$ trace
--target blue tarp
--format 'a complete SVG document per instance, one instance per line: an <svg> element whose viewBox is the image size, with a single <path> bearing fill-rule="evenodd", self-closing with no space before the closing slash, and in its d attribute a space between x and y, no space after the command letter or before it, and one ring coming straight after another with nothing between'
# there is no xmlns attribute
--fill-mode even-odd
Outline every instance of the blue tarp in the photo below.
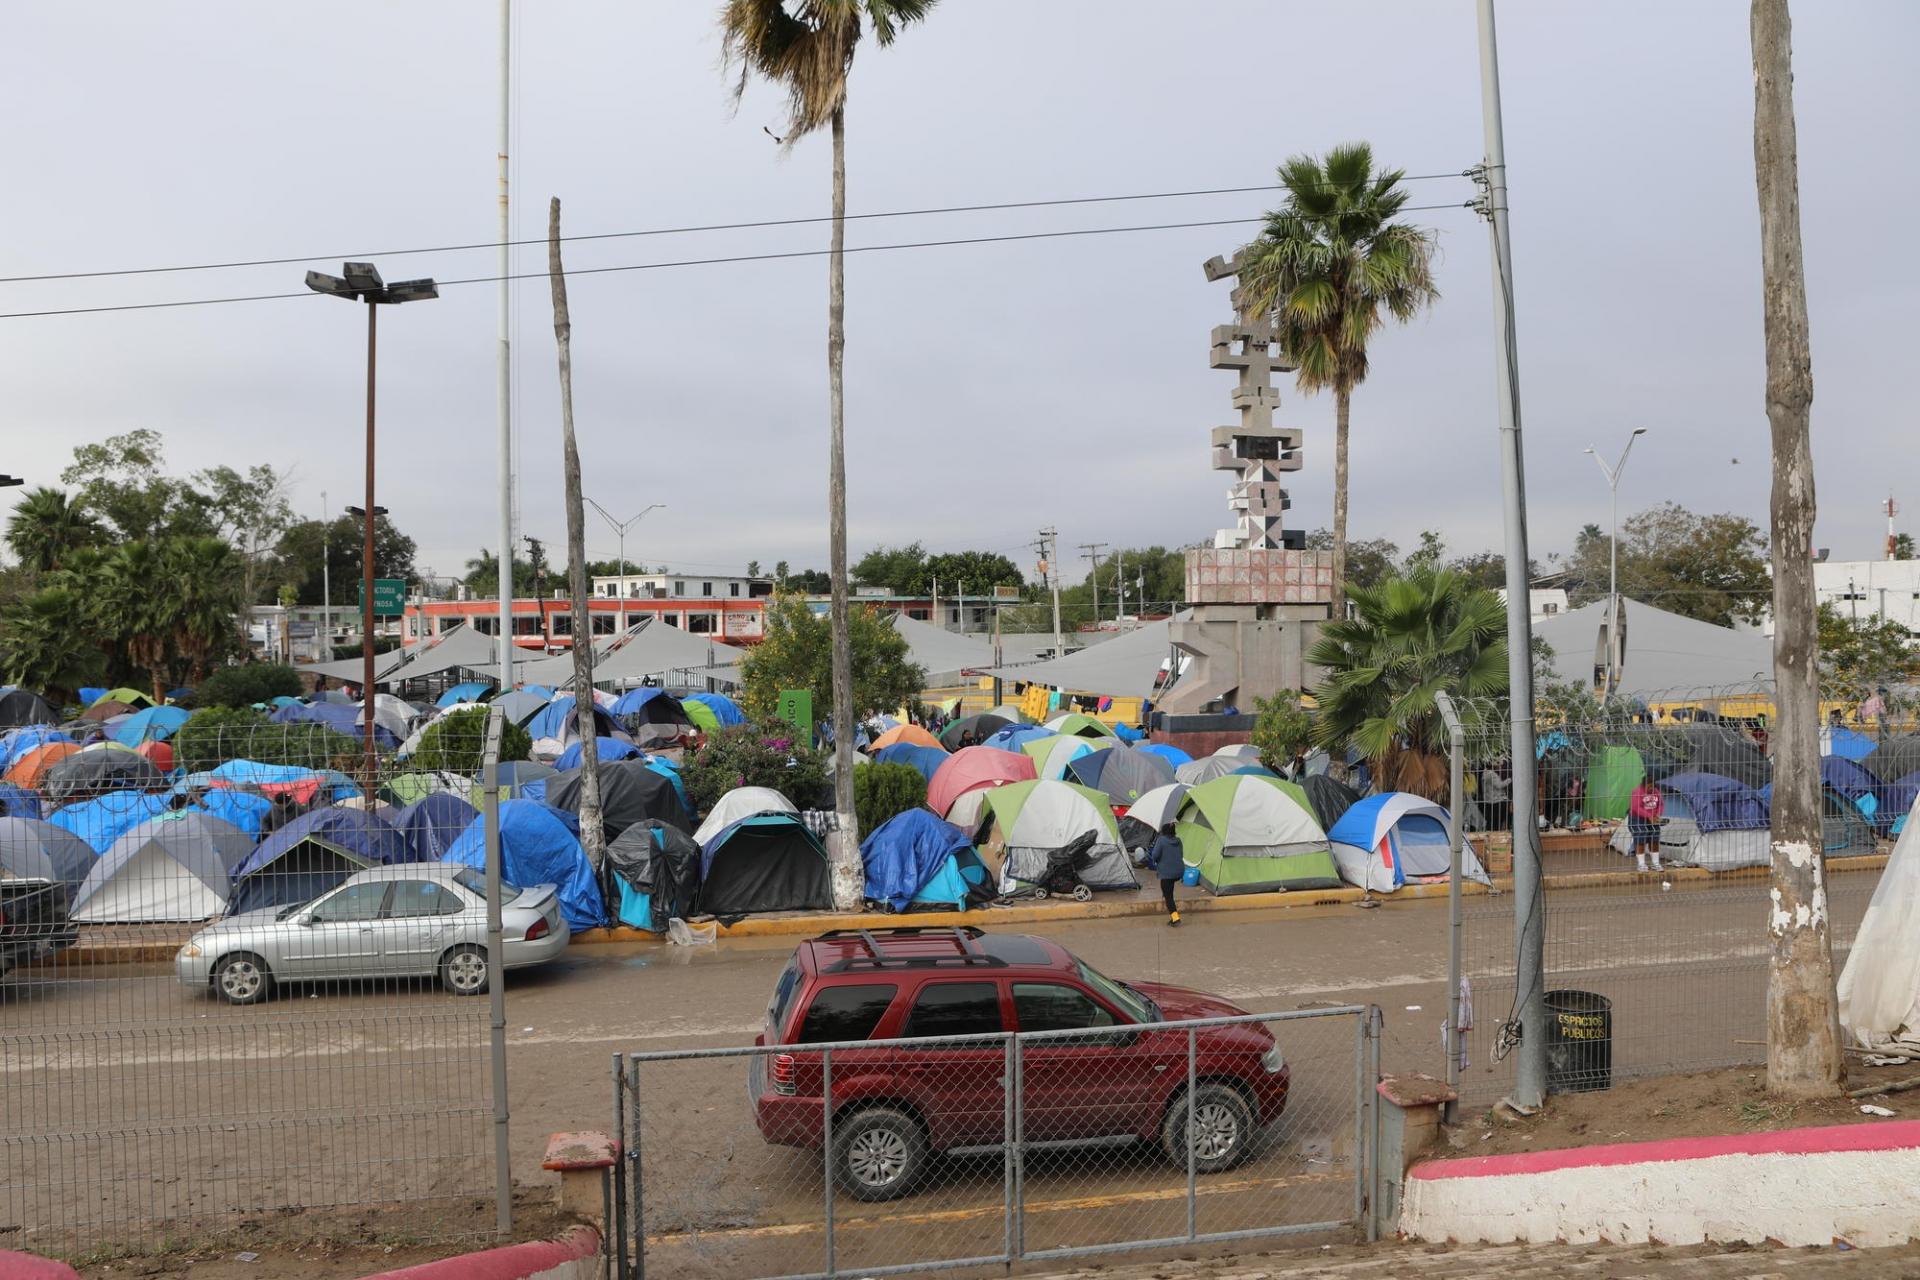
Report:
<svg viewBox="0 0 1920 1280"><path fill-rule="evenodd" d="M101 700L109 690L103 687L81 687L78 691L80 703L83 707L89 707Z"/></svg>
<svg viewBox="0 0 1920 1280"><path fill-rule="evenodd" d="M1122 723L1116 723L1113 727L1116 736L1124 743L1133 744L1143 741L1146 736L1143 732L1130 725Z"/></svg>
<svg viewBox="0 0 1920 1280"><path fill-rule="evenodd" d="M1899 817L1904 816L1912 801L1912 795L1907 795L1907 806L1899 806L1895 785L1882 782L1877 776L1853 759L1837 755L1828 755L1820 758L1820 776L1822 785L1849 801L1878 828L1885 830Z"/></svg>
<svg viewBox="0 0 1920 1280"><path fill-rule="evenodd" d="M188 789L220 784L263 787L298 784L311 779L319 783L322 794L334 802L360 794L358 786L343 774L331 770L317 771L294 766L271 764L237 758L226 762L212 770L188 775L173 788L175 794L185 794Z"/></svg>
<svg viewBox="0 0 1920 1280"><path fill-rule="evenodd" d="M1144 743L1140 745L1141 750L1160 755L1175 767L1192 762L1191 755L1178 747L1163 743Z"/></svg>
<svg viewBox="0 0 1920 1280"><path fill-rule="evenodd" d="M1763 830L1769 826L1770 816L1765 793L1724 776L1699 772L1689 772L1671 776L1661 782L1661 786L1682 796L1700 831L1704 834L1727 830Z"/></svg>
<svg viewBox="0 0 1920 1280"><path fill-rule="evenodd" d="M699 702L712 710L717 721L723 728L744 723L746 719L745 715L733 700L721 694L704 692L696 692L684 696L683 702Z"/></svg>
<svg viewBox="0 0 1920 1280"><path fill-rule="evenodd" d="M896 743L880 749L872 757L876 763L909 765L921 773L924 779L930 781L937 770L951 756L942 749L907 743Z"/></svg>
<svg viewBox="0 0 1920 1280"><path fill-rule="evenodd" d="M1036 725L1011 725L990 735L982 745L985 745L1012 752L1020 752L1022 743L1031 739L1055 736L1052 731Z"/></svg>
<svg viewBox="0 0 1920 1280"><path fill-rule="evenodd" d="M12 730L0 736L0 773L4 773L22 758L38 747L48 742L71 742L76 740L72 736L48 725L30 725Z"/></svg>
<svg viewBox="0 0 1920 1280"><path fill-rule="evenodd" d="M571 929L578 930L603 926L607 918L600 887L579 843L577 820L573 814L530 800L506 800L499 806L503 877L521 887L550 883L556 885L562 914ZM485 823L475 822L461 833L442 860L485 870Z"/></svg>
<svg viewBox="0 0 1920 1280"><path fill-rule="evenodd" d="M162 797L139 792L122 791L108 793L94 799L66 806L52 813L47 820L84 840L97 853L104 853L119 836L167 810L167 801Z"/></svg>
<svg viewBox="0 0 1920 1280"><path fill-rule="evenodd" d="M266 838L246 861L233 871L234 878L257 872L309 839L341 849L370 864L404 861L410 859L411 849L401 832L379 816L359 809L328 806L305 813Z"/></svg>
<svg viewBox="0 0 1920 1280"><path fill-rule="evenodd" d="M137 711L116 723L108 735L116 742L129 747L136 747L150 741L166 741L189 719L190 711L172 706L158 706Z"/></svg>
<svg viewBox="0 0 1920 1280"><path fill-rule="evenodd" d="M270 713L269 720L274 723L319 723L337 732L357 738L364 737L364 714L360 707L328 703L286 705ZM376 746L389 751L397 749L401 742L389 731L377 724L373 727Z"/></svg>
<svg viewBox="0 0 1920 1280"><path fill-rule="evenodd" d="M904 911L925 889L932 892L926 901L965 904L968 887L956 862L957 855L973 856L968 834L921 808L896 814L862 841L861 853L865 869L865 897L886 904L892 911ZM952 879L955 884L934 884L944 876Z"/></svg>
<svg viewBox="0 0 1920 1280"><path fill-rule="evenodd" d="M642 754L639 748L626 741L602 736L597 738L598 761L602 764L629 758ZM583 756L583 743L575 742L567 747L553 763L556 772L581 767Z"/></svg>
<svg viewBox="0 0 1920 1280"><path fill-rule="evenodd" d="M428 861L441 860L457 839L480 815L468 801L448 793L433 793L402 809L393 824L407 840L415 860Z"/></svg>
<svg viewBox="0 0 1920 1280"><path fill-rule="evenodd" d="M10 817L26 819L38 819L41 815L41 808L38 796L34 793L9 784L0 784L0 817Z"/></svg>
<svg viewBox="0 0 1920 1280"><path fill-rule="evenodd" d="M1858 760L1870 754L1878 744L1873 738L1854 730L1843 727L1831 727L1822 733L1823 755L1849 760Z"/></svg>
<svg viewBox="0 0 1920 1280"><path fill-rule="evenodd" d="M272 802L264 796L228 787L213 787L200 792L192 806L221 819L255 840L260 838L266 820L272 809Z"/></svg>
<svg viewBox="0 0 1920 1280"><path fill-rule="evenodd" d="M440 696L436 703L437 707L443 709L462 703L480 702L493 687L491 683L482 681L470 681L453 686Z"/></svg>

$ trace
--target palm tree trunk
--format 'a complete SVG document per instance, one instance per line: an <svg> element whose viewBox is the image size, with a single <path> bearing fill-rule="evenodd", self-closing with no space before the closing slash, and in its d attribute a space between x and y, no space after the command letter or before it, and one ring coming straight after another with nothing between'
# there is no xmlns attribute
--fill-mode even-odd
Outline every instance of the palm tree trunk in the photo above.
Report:
<svg viewBox="0 0 1920 1280"><path fill-rule="evenodd" d="M832 217L829 287L828 348L830 412L830 620L832 655L832 706L834 742L834 798L838 831L832 845L835 906L847 910L856 905L860 891L857 819L855 815L853 776L854 726L849 619L844 440L844 401L843 378L845 304L844 291L845 154L844 104L832 115Z"/></svg>
<svg viewBox="0 0 1920 1280"><path fill-rule="evenodd" d="M1351 389L1342 387L1335 391L1336 419L1333 513L1332 518L1332 587L1333 617L1337 620L1346 616L1344 589L1346 570L1348 531L1348 453Z"/></svg>
<svg viewBox="0 0 1920 1280"><path fill-rule="evenodd" d="M1818 690L1816 611L1812 575L1812 530L1816 509L1810 439L1811 369L1797 190L1797 147L1792 95L1790 23L1787 0L1752 0L1751 37L1755 88L1755 159L1762 239L1767 412L1772 436L1771 528L1777 719L1773 742L1771 961L1768 994L1768 1089L1795 1096L1834 1095L1842 1077L1823 864L1818 762Z"/></svg>

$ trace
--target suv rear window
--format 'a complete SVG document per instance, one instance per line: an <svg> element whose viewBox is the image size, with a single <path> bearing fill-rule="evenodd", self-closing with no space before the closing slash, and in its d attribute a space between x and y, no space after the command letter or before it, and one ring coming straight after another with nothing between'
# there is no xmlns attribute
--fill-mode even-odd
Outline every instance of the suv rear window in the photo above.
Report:
<svg viewBox="0 0 1920 1280"><path fill-rule="evenodd" d="M894 984L823 987L817 990L794 1043L807 1044L862 1040L869 1039L898 992Z"/></svg>
<svg viewBox="0 0 1920 1280"><path fill-rule="evenodd" d="M801 977L801 970L797 961L791 961L782 974L771 997L767 1014L769 1030L777 1035L783 1028L789 1005Z"/></svg>
<svg viewBox="0 0 1920 1280"><path fill-rule="evenodd" d="M993 983L944 982L926 984L918 993L902 1034L909 1037L980 1035L999 1034L1003 1029L998 987Z"/></svg>

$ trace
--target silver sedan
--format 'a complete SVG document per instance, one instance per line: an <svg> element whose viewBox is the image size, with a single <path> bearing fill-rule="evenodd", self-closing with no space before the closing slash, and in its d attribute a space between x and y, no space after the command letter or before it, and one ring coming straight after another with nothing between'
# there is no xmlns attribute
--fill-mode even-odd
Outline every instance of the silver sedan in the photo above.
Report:
<svg viewBox="0 0 1920 1280"><path fill-rule="evenodd" d="M267 997L276 982L379 977L437 977L450 993L475 996L488 990L485 878L478 870L446 862L382 866L359 872L331 891L307 903L246 913L223 920L195 934L176 954L176 973L183 985L210 989L231 1004L253 1004ZM571 933L560 913L554 885L523 888L502 882L503 967L509 969L542 963L563 953Z"/></svg>

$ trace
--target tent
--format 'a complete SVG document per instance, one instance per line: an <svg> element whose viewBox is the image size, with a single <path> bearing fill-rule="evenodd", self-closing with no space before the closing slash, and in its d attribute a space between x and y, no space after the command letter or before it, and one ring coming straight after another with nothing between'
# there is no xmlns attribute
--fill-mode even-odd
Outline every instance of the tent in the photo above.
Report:
<svg viewBox="0 0 1920 1280"><path fill-rule="evenodd" d="M0 872L19 877L43 876L60 882L66 889L66 902L71 903L96 863L97 853L73 833L47 822L18 817L0 817Z"/></svg>
<svg viewBox="0 0 1920 1280"><path fill-rule="evenodd" d="M610 711L624 723L636 742L644 746L672 745L693 732L695 725L687 709L679 700L658 687L641 687L625 693L611 704Z"/></svg>
<svg viewBox="0 0 1920 1280"><path fill-rule="evenodd" d="M1687 745L1687 754L1683 767L1677 772L1697 772L1729 778L1755 790L1765 786L1771 781L1770 763L1750 737L1736 729L1723 725L1707 723L1696 723L1683 726L1682 734Z"/></svg>
<svg viewBox="0 0 1920 1280"><path fill-rule="evenodd" d="M1773 675L1772 640L1756 630L1735 630L1677 615L1623 596L1621 636L1623 651L1617 688L1627 695L1768 681ZM1603 600L1545 618L1533 624L1533 633L1551 646L1552 681L1594 689L1606 662L1607 601Z"/></svg>
<svg viewBox="0 0 1920 1280"><path fill-rule="evenodd" d="M218 819L188 810L152 818L126 831L100 856L75 898L71 916L78 923L188 922L208 919L223 912L230 890L229 868L239 865L253 849L246 837Z"/></svg>
<svg viewBox="0 0 1920 1280"><path fill-rule="evenodd" d="M974 851L967 833L921 808L899 812L865 838L860 849L865 869L864 897L895 912L943 907L961 911L990 900L994 893L993 881Z"/></svg>
<svg viewBox="0 0 1920 1280"><path fill-rule="evenodd" d="M508 720L523 726L551 701L550 695L527 689L515 689L500 694L492 699L488 705L500 707Z"/></svg>
<svg viewBox="0 0 1920 1280"><path fill-rule="evenodd" d="M940 740L927 730L915 724L901 724L890 728L873 740L872 747L875 751L900 743L915 745L945 751Z"/></svg>
<svg viewBox="0 0 1920 1280"><path fill-rule="evenodd" d="M579 720L573 695L567 694L555 698L540 708L524 725L534 739L551 739L559 741L563 746L579 734ZM608 737L620 735L617 723L609 712L596 704L591 709L599 735Z"/></svg>
<svg viewBox="0 0 1920 1280"><path fill-rule="evenodd" d="M1884 781L1893 782L1920 771L1920 735L1906 735L1888 739L1878 745L1861 760L1861 764Z"/></svg>
<svg viewBox="0 0 1920 1280"><path fill-rule="evenodd" d="M1659 784L1669 796L1668 816L1675 820L1662 829L1662 847L1670 843L1670 834L1686 834L1686 860L1714 871L1771 864L1770 816L1767 800L1760 790L1728 777L1688 771L1665 779ZM1683 822L1687 824L1685 832L1673 833L1673 827Z"/></svg>
<svg viewBox="0 0 1920 1280"><path fill-rule="evenodd" d="M1091 739L1075 736L1055 735L1044 739L1031 739L1022 744L1022 750L1035 759L1037 777L1042 780L1055 781L1065 780L1068 765L1077 758L1104 749L1110 749L1118 745L1116 739Z"/></svg>
<svg viewBox="0 0 1920 1280"><path fill-rule="evenodd" d="M761 811L727 824L702 843L700 910L725 919L763 912L808 910L829 911L833 906L828 857L819 839L794 812Z"/></svg>
<svg viewBox="0 0 1920 1280"><path fill-rule="evenodd" d="M1001 716L989 713L983 713L954 720L940 732L939 738L941 745L950 751L961 749L961 739L970 735L972 739L971 746L983 743L995 733L1016 723Z"/></svg>
<svg viewBox="0 0 1920 1280"><path fill-rule="evenodd" d="M204 773L190 775L173 789L177 795L195 786L229 786L252 787L271 797L288 796L305 804L322 797L332 803L359 794L359 787L344 775L332 770L312 770L295 766L272 764L244 759L234 759Z"/></svg>
<svg viewBox="0 0 1920 1280"><path fill-rule="evenodd" d="M1033 718L1017 705L1010 703L1005 703L988 709L987 714L999 717L1007 721L1011 726L1027 726L1033 724Z"/></svg>
<svg viewBox="0 0 1920 1280"><path fill-rule="evenodd" d="M518 797L524 787L531 783L547 781L559 772L549 765L534 761L502 761L498 767L498 776L503 799ZM475 780L484 787L484 772Z"/></svg>
<svg viewBox="0 0 1920 1280"><path fill-rule="evenodd" d="M732 699L718 693L694 692L682 697L682 705L691 718L695 715L694 705L702 706L713 717L714 727L729 727L747 722L745 715Z"/></svg>
<svg viewBox="0 0 1920 1280"><path fill-rule="evenodd" d="M1874 739L1860 732L1841 726L1833 726L1822 730L1820 740L1821 754L1852 760L1859 760L1871 754L1877 745Z"/></svg>
<svg viewBox="0 0 1920 1280"><path fill-rule="evenodd" d="M379 817L359 809L331 806L307 812L265 839L233 872L227 911L231 914L309 902L339 885L355 873L375 865L410 860L414 850L402 833Z"/></svg>
<svg viewBox="0 0 1920 1280"><path fill-rule="evenodd" d="M1057 716L1045 722L1044 728L1054 733L1087 738L1112 738L1116 736L1112 727L1093 717L1077 713Z"/></svg>
<svg viewBox="0 0 1920 1280"><path fill-rule="evenodd" d="M954 806L963 796L1010 783L1037 779L1033 758L1023 752L1012 752L986 746L973 746L962 749L944 759L928 782L927 805L936 814L951 817ZM975 812L969 812L966 817L971 819Z"/></svg>
<svg viewBox="0 0 1920 1280"><path fill-rule="evenodd" d="M22 754L9 768L4 776L6 782L30 791L38 791L43 787L48 770L55 764L80 751L80 745L63 735L59 739L46 741Z"/></svg>
<svg viewBox="0 0 1920 1280"><path fill-rule="evenodd" d="M376 663L376 684L395 684L456 669L471 671L494 663L498 657L496 639L479 632L471 623L463 622L406 649L404 661L388 664ZM357 683L361 674L355 671L348 679Z"/></svg>
<svg viewBox="0 0 1920 1280"><path fill-rule="evenodd" d="M0 817L40 818L42 813L39 797L34 793L8 783L0 783Z"/></svg>
<svg viewBox="0 0 1920 1280"><path fill-rule="evenodd" d="M485 700L494 687L491 681L467 681L453 686L440 695L434 706L440 709L446 709L462 704L478 703Z"/></svg>
<svg viewBox="0 0 1920 1280"><path fill-rule="evenodd" d="M103 723L130 714L139 708L134 705L109 699L94 703L82 713L81 720L85 722Z"/></svg>
<svg viewBox="0 0 1920 1280"><path fill-rule="evenodd" d="M128 747L136 747L149 741L163 741L173 735L187 721L191 712L173 705L148 708L134 713L113 726L108 735L114 741Z"/></svg>
<svg viewBox="0 0 1920 1280"><path fill-rule="evenodd" d="M1316 819L1324 829L1330 831L1351 805L1358 801L1360 796L1355 790L1324 773L1311 773L1298 784L1306 796Z"/></svg>
<svg viewBox="0 0 1920 1280"><path fill-rule="evenodd" d="M1895 790L1895 785L1884 782L1857 761L1840 756L1828 755L1820 758L1820 779L1823 787L1849 803L1877 830L1887 831L1897 817L1904 816L1905 808L1895 811L1889 802Z"/></svg>
<svg viewBox="0 0 1920 1280"><path fill-rule="evenodd" d="M995 874L1001 895L1029 891L1041 885L1049 872L1051 858L1079 843L1080 864L1074 868L1079 879L1092 889L1132 889L1138 886L1105 794L1075 784L1044 779L1010 784L986 792L982 800L974 842L984 864Z"/></svg>
<svg viewBox="0 0 1920 1280"><path fill-rule="evenodd" d="M347 736L364 739L365 731L364 713L359 706L326 702L286 705L270 713L269 720L277 724L316 723ZM382 725L377 706L373 737L377 748L389 751L396 750L409 734L404 727L397 734L390 723Z"/></svg>
<svg viewBox="0 0 1920 1280"><path fill-rule="evenodd" d="M164 797L138 791L108 792L94 798L65 805L53 811L47 819L53 825L82 839L97 853L103 853L127 830L168 811L170 806Z"/></svg>
<svg viewBox="0 0 1920 1280"><path fill-rule="evenodd" d="M897 742L873 751L872 762L882 764L902 764L916 769L929 783L934 775L950 757L944 749L905 742Z"/></svg>
<svg viewBox="0 0 1920 1280"><path fill-rule="evenodd" d="M136 753L146 758L164 774L171 772L175 765L175 753L170 743L159 741L150 741L135 747Z"/></svg>
<svg viewBox="0 0 1920 1280"><path fill-rule="evenodd" d="M1156 754L1167 760L1169 764L1177 769L1180 766L1192 762L1193 756L1173 744L1148 742L1141 744L1140 749Z"/></svg>
<svg viewBox="0 0 1920 1280"><path fill-rule="evenodd" d="M260 839L274 810L274 801L263 794L240 788L207 788L189 791L187 807L209 814L230 824L253 840Z"/></svg>
<svg viewBox="0 0 1920 1280"><path fill-rule="evenodd" d="M643 754L639 747L625 740L599 736L596 740L596 761L603 764L622 761ZM584 746L582 741L576 739L552 761L552 767L557 771L566 771L580 768L584 758Z"/></svg>
<svg viewBox="0 0 1920 1280"><path fill-rule="evenodd" d="M68 755L48 768L42 785L47 797L57 803L110 791L164 789L167 780L153 762L133 751L117 745L98 744Z"/></svg>
<svg viewBox="0 0 1920 1280"><path fill-rule="evenodd" d="M155 700L146 693L126 687L120 687L105 691L101 696L89 704L89 709L110 702L116 702L133 709L148 708L156 705Z"/></svg>
<svg viewBox="0 0 1920 1280"><path fill-rule="evenodd" d="M1350 806L1328 833L1332 855L1344 881L1376 893L1390 893L1410 880L1445 880L1451 875L1450 816L1446 809L1428 799L1407 793L1391 792L1367 796ZM1462 843L1462 879L1492 884L1470 843Z"/></svg>
<svg viewBox="0 0 1920 1280"><path fill-rule="evenodd" d="M1626 817L1632 792L1645 777L1646 771L1641 753L1633 746L1611 745L1597 747L1588 754L1584 794L1580 808L1588 817L1605 820L1620 820Z"/></svg>
<svg viewBox="0 0 1920 1280"><path fill-rule="evenodd" d="M1913 822L1909 813L1856 933L1837 985L1840 1024L1866 1049L1920 1053L1920 823Z"/></svg>
<svg viewBox="0 0 1920 1280"><path fill-rule="evenodd" d="M520 886L555 884L563 919L575 931L604 925L606 914L598 883L578 840L577 819L571 814L531 800L513 799L499 805L500 846L503 879ZM441 860L486 870L485 822L473 822L455 840Z"/></svg>
<svg viewBox="0 0 1920 1280"><path fill-rule="evenodd" d="M58 713L48 701L37 694L21 688L10 688L0 691L0 727L16 727L32 725L53 725L59 722Z"/></svg>
<svg viewBox="0 0 1920 1280"><path fill-rule="evenodd" d="M1250 763L1258 763L1262 758L1261 749L1250 743L1236 743L1222 746L1216 749L1212 754L1220 757L1236 759L1243 764Z"/></svg>
<svg viewBox="0 0 1920 1280"><path fill-rule="evenodd" d="M693 834L695 842L704 848L727 827L745 818L764 813L796 813L795 806L785 795L767 787L742 787L730 791L720 798Z"/></svg>
<svg viewBox="0 0 1920 1280"><path fill-rule="evenodd" d="M393 776L379 788L379 798L395 805L407 806L433 794L449 794L469 802L477 795L479 788L474 780L449 770L429 770L404 773Z"/></svg>
<svg viewBox="0 0 1920 1280"><path fill-rule="evenodd" d="M479 811L465 799L453 794L442 792L426 795L401 809L392 824L408 842L412 859L420 861L440 861L462 833L480 817Z"/></svg>
<svg viewBox="0 0 1920 1280"><path fill-rule="evenodd" d="M1197 868L1201 885L1218 895L1338 887L1342 882L1325 833L1314 819L1309 801L1296 784L1256 776L1230 775L1194 786L1184 799L1177 818L1177 832L1183 843L1187 865Z"/></svg>
<svg viewBox="0 0 1920 1280"><path fill-rule="evenodd" d="M1138 798L1118 820L1118 829L1127 848L1139 851L1149 849L1154 838L1166 823L1174 821L1180 807L1191 788L1182 783L1173 782L1152 789Z"/></svg>
<svg viewBox="0 0 1920 1280"><path fill-rule="evenodd" d="M1242 776L1256 776L1270 778L1278 780L1281 776L1263 764L1254 763L1250 764L1244 764L1233 770L1233 775Z"/></svg>
<svg viewBox="0 0 1920 1280"><path fill-rule="evenodd" d="M1104 750L1095 750L1070 760L1066 767L1067 779L1104 792L1112 805L1123 808L1132 804L1144 794L1175 782L1173 766L1162 757L1130 746L1120 745Z"/></svg>
<svg viewBox="0 0 1920 1280"><path fill-rule="evenodd" d="M598 770L603 825L608 842L615 839L628 828L649 821L657 821L689 833L693 825L673 781L638 758L603 763ZM544 799L548 804L578 815L581 798L584 770L578 766L547 781Z"/></svg>
<svg viewBox="0 0 1920 1280"><path fill-rule="evenodd" d="M663 933L671 919L691 917L699 908L701 849L682 828L650 820L627 827L609 846L602 870L603 899L608 903L612 923Z"/></svg>
<svg viewBox="0 0 1920 1280"><path fill-rule="evenodd" d="M1000 750L1013 751L1023 750L1027 742L1055 737L1050 731L1036 725L1014 724L992 734L982 745L990 746Z"/></svg>
<svg viewBox="0 0 1920 1280"><path fill-rule="evenodd" d="M1177 767L1175 771L1176 780L1192 786L1196 786L1232 775L1248 762L1236 756L1216 753Z"/></svg>
<svg viewBox="0 0 1920 1280"><path fill-rule="evenodd" d="M32 725L14 729L0 734L0 773L10 770L19 760L34 749L50 742L69 742L74 741L70 735L50 725Z"/></svg>

